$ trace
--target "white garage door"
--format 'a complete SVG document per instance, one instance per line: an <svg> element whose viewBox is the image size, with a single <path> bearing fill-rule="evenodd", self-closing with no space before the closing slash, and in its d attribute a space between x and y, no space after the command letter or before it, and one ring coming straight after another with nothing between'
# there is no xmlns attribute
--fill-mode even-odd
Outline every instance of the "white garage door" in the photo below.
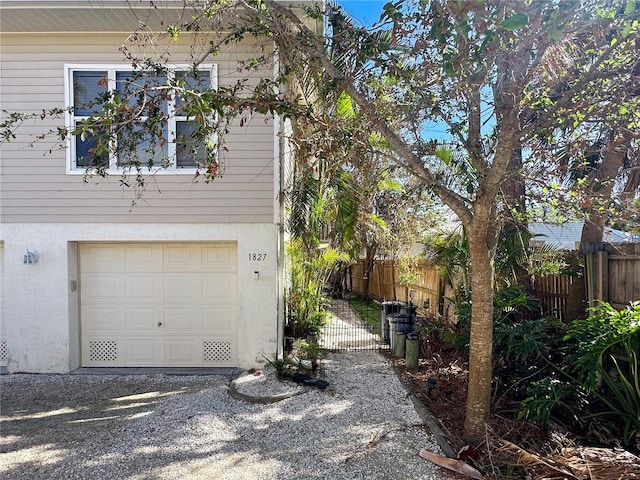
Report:
<svg viewBox="0 0 640 480"><path fill-rule="evenodd" d="M237 337L237 248L235 243L197 244L109 244L80 244L81 354L83 366L163 367L194 366L232 366L236 365Z"/></svg>
<svg viewBox="0 0 640 480"><path fill-rule="evenodd" d="M7 366L7 348L5 322L4 309L5 300L4 293L5 289L4 284L5 279L4 270L4 245L0 241L0 366Z"/></svg>

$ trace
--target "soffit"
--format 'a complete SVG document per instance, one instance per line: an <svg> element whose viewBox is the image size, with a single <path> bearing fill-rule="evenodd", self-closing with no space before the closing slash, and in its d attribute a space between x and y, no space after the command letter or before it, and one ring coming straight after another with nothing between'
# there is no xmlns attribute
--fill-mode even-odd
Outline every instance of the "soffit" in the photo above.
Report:
<svg viewBox="0 0 640 480"><path fill-rule="evenodd" d="M193 8L200 0L185 1L165 0L6 0L0 0L0 33L76 32L131 32L142 24L154 31L165 31L168 25L178 25L188 22L197 11ZM315 3L323 3L323 0L298 0L293 3L299 6Z"/></svg>
<svg viewBox="0 0 640 480"><path fill-rule="evenodd" d="M183 6L187 2L157 1L152 3L148 1L102 0L68 1L26 0L17 1L11 0L0 0L0 32L5 33L70 32L131 32L142 24L155 31L166 31L167 26L181 23L189 20L194 12L190 7Z"/></svg>

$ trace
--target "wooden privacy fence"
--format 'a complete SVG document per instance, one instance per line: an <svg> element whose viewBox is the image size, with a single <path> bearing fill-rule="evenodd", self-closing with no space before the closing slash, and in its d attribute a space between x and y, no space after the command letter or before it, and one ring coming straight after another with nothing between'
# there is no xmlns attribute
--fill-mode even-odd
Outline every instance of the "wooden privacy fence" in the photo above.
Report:
<svg viewBox="0 0 640 480"><path fill-rule="evenodd" d="M623 244L590 243L583 245L584 255L584 280L564 275L535 276L535 293L541 305L542 314L552 315L562 320L570 321L583 315L586 308L594 305L599 301L609 302L615 309L623 309L631 302L640 301L640 244L634 243Z"/></svg>
<svg viewBox="0 0 640 480"><path fill-rule="evenodd" d="M535 276L534 283L535 293L540 305L540 310L543 315L552 316L564 321L567 317L567 305L569 301L573 284L579 280L567 275L546 275L544 276Z"/></svg>
<svg viewBox="0 0 640 480"><path fill-rule="evenodd" d="M584 280L565 275L536 276L534 283L534 295L538 298L542 315L550 315L565 321L570 321L582 315L586 307L594 304L599 300L610 303L614 308L621 309L634 301L640 301L640 244L608 244L601 243L586 245ZM430 312L443 314L448 319L454 319L450 303L447 299L453 296L453 291L442 282L436 269L425 261L418 263L417 270L420 274L420 279L417 284L406 287L398 284L399 268L392 260L375 261L373 270L367 278L365 274L364 261L359 262L350 268L350 285L352 290L357 293L379 301L390 300L407 301L409 292L413 290L413 303L422 309L428 305Z"/></svg>
<svg viewBox="0 0 640 480"><path fill-rule="evenodd" d="M419 262L416 271L420 273L420 280L415 284L408 287L398 284L399 266L392 260L375 261L373 269L367 277L365 270L364 261L360 261L350 268L351 287L353 291L379 301L398 301L405 302L409 300L409 293L413 293L413 303L421 308L427 309L435 313L439 311L439 306L443 299L443 289L439 275L435 267L428 265L426 261Z"/></svg>
<svg viewBox="0 0 640 480"><path fill-rule="evenodd" d="M614 244L592 243L585 246L587 251L585 258L586 298L591 306L598 300L610 303L614 308L621 309L633 301L640 301L640 244Z"/></svg>

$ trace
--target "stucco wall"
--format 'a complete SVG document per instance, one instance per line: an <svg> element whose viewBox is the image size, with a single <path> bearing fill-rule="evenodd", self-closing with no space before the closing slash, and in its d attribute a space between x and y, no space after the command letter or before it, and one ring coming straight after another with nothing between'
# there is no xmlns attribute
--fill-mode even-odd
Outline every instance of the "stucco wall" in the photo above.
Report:
<svg viewBox="0 0 640 480"><path fill-rule="evenodd" d="M9 372L67 373L79 367L79 336L78 291L72 288L72 282L78 282L76 244L82 242L197 242L238 241L238 366L246 369L264 362L263 354L271 358L275 356L277 340L277 226L273 224L232 224L222 225L208 224L74 224L3 224L0 241L4 240L5 254L5 316ZM40 258L36 265L23 265L25 249L38 250ZM252 260L252 253L268 253L265 261Z"/></svg>

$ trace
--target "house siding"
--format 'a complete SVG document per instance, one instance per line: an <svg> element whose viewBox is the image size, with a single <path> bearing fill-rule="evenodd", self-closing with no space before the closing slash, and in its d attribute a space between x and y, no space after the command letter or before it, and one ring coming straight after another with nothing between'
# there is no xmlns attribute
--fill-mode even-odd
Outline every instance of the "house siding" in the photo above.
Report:
<svg viewBox="0 0 640 480"><path fill-rule="evenodd" d="M277 167L273 119L257 114L241 125L237 122L232 123L220 158L223 165L222 176L211 183L194 182L193 174L160 173L148 177L142 197L138 199L133 189L120 187L120 175L112 174L107 178L94 177L85 179L82 173L67 174L65 150L51 137L35 141L38 135L64 125L64 119L48 119L25 122L17 132L17 138L3 144L0 162L1 185L0 194L0 222L5 223L165 223L274 223L274 171ZM126 64L119 49L126 35L119 33L94 35L88 34L0 34L2 109L7 111L34 112L64 106L64 64ZM246 43L213 59L218 66L218 85L232 85L248 74L237 70L237 60L258 51L258 46ZM171 60L177 64L188 64L190 40L186 37L171 47Z"/></svg>

